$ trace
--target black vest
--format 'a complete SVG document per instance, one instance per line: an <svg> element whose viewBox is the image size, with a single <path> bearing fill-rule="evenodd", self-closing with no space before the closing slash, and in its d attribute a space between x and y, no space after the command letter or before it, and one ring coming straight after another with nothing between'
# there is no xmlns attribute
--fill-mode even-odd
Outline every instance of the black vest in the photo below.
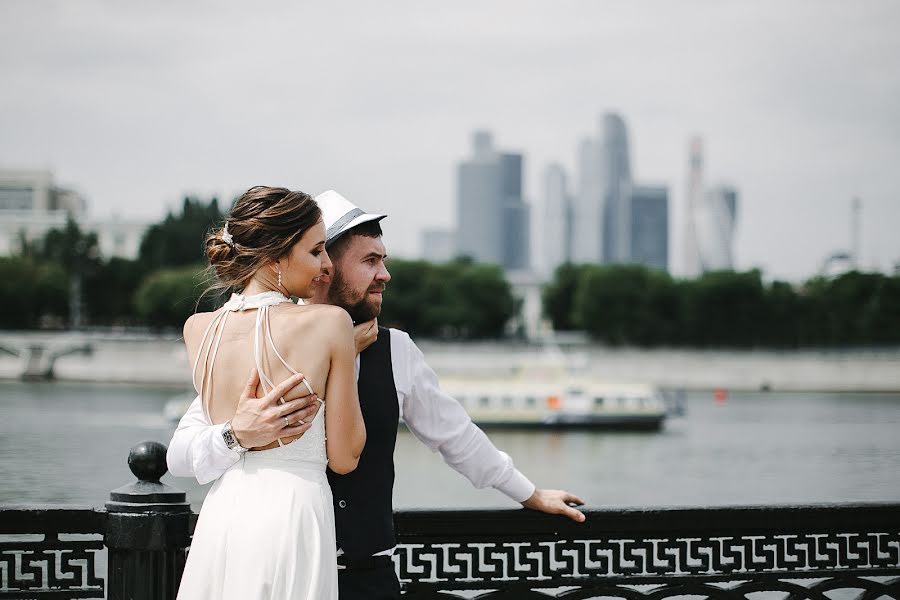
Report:
<svg viewBox="0 0 900 600"><path fill-rule="evenodd" d="M358 392L362 415L366 428L367 439L357 467L354 471L346 475L340 475L328 470L327 474L333 493L337 543L348 558L364 558L396 545L393 526L392 493L395 476L393 457L398 430L399 406L391 362L390 331L380 326L377 340L361 353Z"/></svg>

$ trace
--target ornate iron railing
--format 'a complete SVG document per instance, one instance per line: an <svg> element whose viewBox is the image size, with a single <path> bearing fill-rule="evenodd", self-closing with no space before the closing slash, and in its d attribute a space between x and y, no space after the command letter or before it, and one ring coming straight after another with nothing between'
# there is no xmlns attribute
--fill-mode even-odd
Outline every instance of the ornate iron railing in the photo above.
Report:
<svg viewBox="0 0 900 600"><path fill-rule="evenodd" d="M401 511L394 514L399 544L393 559L406 596L411 599L493 598L524 599L616 597L628 600L662 600L680 595L718 600L836 600L840 598L900 600L900 503L782 507L717 508L588 511L586 524L524 510L455 511ZM174 599L188 549L193 516L183 493L158 482L165 469L165 446L146 442L133 449L128 462L139 481L112 492L105 508L0 506L0 599L48 599L95 598L155 600Z"/></svg>
<svg viewBox="0 0 900 600"><path fill-rule="evenodd" d="M105 573L101 573L102 557L105 549L103 535L106 530L106 511L89 508L71 507L8 506L0 508L0 598L103 598Z"/></svg>
<svg viewBox="0 0 900 600"><path fill-rule="evenodd" d="M657 600L685 595L724 600L744 599L757 592L776 592L775 598L822 600L833 590L855 590L859 600L873 600L882 596L900 598L900 504L817 505L813 506L589 511L584 525L525 511L407 511L394 517L401 542L395 557L398 574L409 598L461 598L459 590L486 590L476 598L580 598L615 597L630 600Z"/></svg>

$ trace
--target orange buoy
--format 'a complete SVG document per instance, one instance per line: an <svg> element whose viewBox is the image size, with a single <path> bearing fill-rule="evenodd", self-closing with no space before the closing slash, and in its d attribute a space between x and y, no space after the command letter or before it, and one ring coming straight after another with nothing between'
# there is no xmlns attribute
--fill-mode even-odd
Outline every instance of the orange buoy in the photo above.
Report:
<svg viewBox="0 0 900 600"><path fill-rule="evenodd" d="M716 388L713 393L714 402L718 405L722 405L726 404L728 397L728 393L726 389L722 388Z"/></svg>

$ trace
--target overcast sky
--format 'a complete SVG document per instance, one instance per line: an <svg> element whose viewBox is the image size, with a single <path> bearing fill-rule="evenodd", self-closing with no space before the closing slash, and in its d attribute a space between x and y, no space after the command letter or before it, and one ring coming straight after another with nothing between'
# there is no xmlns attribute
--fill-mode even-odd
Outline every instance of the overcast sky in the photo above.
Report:
<svg viewBox="0 0 900 600"><path fill-rule="evenodd" d="M499 147L526 154L526 193L536 220L541 215L541 172L551 160L572 170L578 139L595 131L600 113L619 111L629 128L632 165L637 181L669 184L674 215L671 247L677 272L689 137L697 133L705 139L708 182L732 182L740 191L736 254L739 268L762 267L769 277L803 278L814 273L829 252L849 247L851 197L862 198L863 266L888 270L900 257L900 1L872 1L550 1L437 2L428 0L377 2L169 2L0 0L0 167L51 167L58 182L86 195L92 213L158 219L187 193L229 198L255 184L281 185L314 193L333 187L368 210L388 212L385 231L388 250L398 256L418 256L421 228L455 226L455 164L468 155L472 130L490 128Z"/></svg>

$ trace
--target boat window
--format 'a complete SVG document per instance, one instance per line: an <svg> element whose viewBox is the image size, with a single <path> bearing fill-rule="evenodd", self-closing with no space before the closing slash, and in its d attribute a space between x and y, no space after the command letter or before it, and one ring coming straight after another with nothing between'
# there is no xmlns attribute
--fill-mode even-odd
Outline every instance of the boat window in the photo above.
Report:
<svg viewBox="0 0 900 600"><path fill-rule="evenodd" d="M489 405L489 397L485 396L480 396L479 401L480 406L485 407Z"/></svg>
<svg viewBox="0 0 900 600"><path fill-rule="evenodd" d="M528 396L525 401L527 406L530 407L534 407L536 404L536 398L532 396Z"/></svg>
<svg viewBox="0 0 900 600"><path fill-rule="evenodd" d="M595 407L600 408L602 408L604 404L604 398L599 396L594 398L594 403Z"/></svg>

